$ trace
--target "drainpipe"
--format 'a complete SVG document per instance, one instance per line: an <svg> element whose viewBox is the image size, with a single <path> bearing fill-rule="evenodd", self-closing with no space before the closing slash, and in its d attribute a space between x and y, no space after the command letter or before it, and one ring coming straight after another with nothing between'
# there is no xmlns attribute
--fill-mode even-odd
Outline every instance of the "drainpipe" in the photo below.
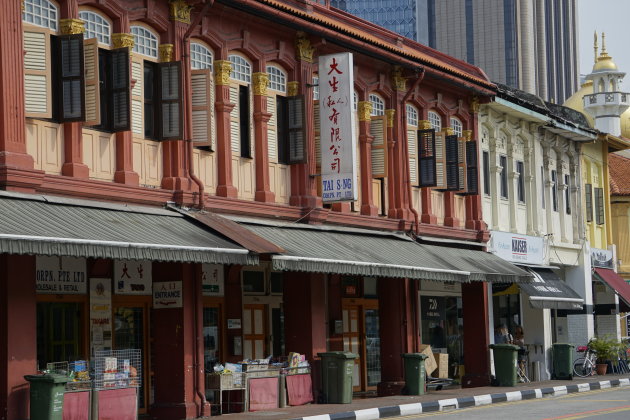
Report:
<svg viewBox="0 0 630 420"><path fill-rule="evenodd" d="M414 208L412 200L413 200L412 189L409 177L409 160L408 143L407 130L406 103L409 98L423 79L425 74L424 68L420 68L420 74L416 74L416 78L410 88L405 95L402 101L403 106L402 117L402 127L404 163L406 169L403 173L403 181L406 185L409 202L409 207L414 216L415 230L417 236L419 233L419 216L417 210Z"/></svg>
<svg viewBox="0 0 630 420"><path fill-rule="evenodd" d="M190 112L192 98L191 75L189 49L189 40L193 30L197 27L209 9L213 4L215 0L206 0L201 10L195 17L182 39L182 92L186 95L183 104L183 110L185 117L184 132L187 149L187 157L188 175L191 180L197 184L199 190L198 205L199 210L204 208L204 184L194 173L193 162L193 142L191 137L192 127L192 112ZM193 293L194 321L194 335L195 347L193 351L193 378L195 390L198 399L197 408L197 417L206 417L211 415L207 410L207 404L205 393L201 391L205 387L204 375L205 371L202 323L202 308L200 304L201 278L200 267L194 270Z"/></svg>
<svg viewBox="0 0 630 420"><path fill-rule="evenodd" d="M204 209L204 196L205 188L203 182L194 174L193 155L193 142L191 137L192 127L192 112L188 112L191 108L192 94L192 90L190 81L191 75L189 49L189 40L193 30L197 27L200 22L214 2L214 0L206 0L201 11L195 17L182 39L182 65L183 71L182 84L183 86L182 91L185 95L185 99L183 102L183 111L185 116L184 133L187 150L187 155L188 177L198 186L199 192L197 207L200 209Z"/></svg>

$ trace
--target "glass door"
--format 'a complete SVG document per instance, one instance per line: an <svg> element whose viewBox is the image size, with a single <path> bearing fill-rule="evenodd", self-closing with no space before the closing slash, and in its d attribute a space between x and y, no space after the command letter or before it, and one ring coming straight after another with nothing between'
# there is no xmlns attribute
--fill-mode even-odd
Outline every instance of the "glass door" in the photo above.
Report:
<svg viewBox="0 0 630 420"><path fill-rule="evenodd" d="M361 362L363 359L362 355L361 336L359 317L360 311L360 306L356 305L351 306L344 306L342 310L343 326L343 339L344 351L353 353L359 356L355 361L353 373L353 391L358 392L363 390L361 378L362 376Z"/></svg>
<svg viewBox="0 0 630 420"><path fill-rule="evenodd" d="M379 323L379 313L378 309L365 309L364 312L365 338L365 367L367 379L367 388L375 388L381 380L380 346Z"/></svg>
<svg viewBox="0 0 630 420"><path fill-rule="evenodd" d="M220 362L220 351L221 347L220 332L220 308L217 306L205 306L203 309L203 328L204 350L204 367L207 372L213 372L214 365Z"/></svg>

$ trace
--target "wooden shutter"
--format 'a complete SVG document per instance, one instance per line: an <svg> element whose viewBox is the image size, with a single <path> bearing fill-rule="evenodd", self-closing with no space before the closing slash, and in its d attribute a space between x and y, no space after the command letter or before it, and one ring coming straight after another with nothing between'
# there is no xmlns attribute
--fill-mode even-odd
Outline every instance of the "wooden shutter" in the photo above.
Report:
<svg viewBox="0 0 630 420"><path fill-rule="evenodd" d="M53 76L54 84L53 88L55 105L53 111L54 117L60 122L73 122L85 120L85 86L84 63L83 34L74 34L70 35L53 36Z"/></svg>
<svg viewBox="0 0 630 420"><path fill-rule="evenodd" d="M26 117L37 118L52 118L52 103L51 70L50 37L47 31L43 29L33 28L24 29L23 38L23 46L25 54L24 59L24 79L25 113Z"/></svg>
<svg viewBox="0 0 630 420"><path fill-rule="evenodd" d="M417 137L417 133L415 129L407 129L407 143L409 163L409 178L411 185L416 186L418 185L418 156Z"/></svg>
<svg viewBox="0 0 630 420"><path fill-rule="evenodd" d="M466 142L465 138L461 137L458 140L458 164L457 162L458 170L458 184L457 191L464 192L466 191L467 181L466 152L467 154L466 146Z"/></svg>
<svg viewBox="0 0 630 420"><path fill-rule="evenodd" d="M231 146L231 150L233 155L240 155L240 124L239 95L239 85L230 86L230 102L235 105L230 113L230 126Z"/></svg>
<svg viewBox="0 0 630 420"><path fill-rule="evenodd" d="M252 91L249 86L241 85L239 87L239 102L240 136L240 145L241 157L250 158L254 156L252 149L252 140L251 110L253 109L253 96Z"/></svg>
<svg viewBox="0 0 630 420"><path fill-rule="evenodd" d="M586 221L590 223L593 219L593 193L592 184L585 184L585 195L586 217ZM543 180L543 184L544 186L544 182Z"/></svg>
<svg viewBox="0 0 630 420"><path fill-rule="evenodd" d="M288 159L288 164L296 164L306 162L306 148L305 117L305 110L304 95L299 95L291 97L287 99L288 138L289 142Z"/></svg>
<svg viewBox="0 0 630 420"><path fill-rule="evenodd" d="M211 80L212 74L210 69L191 70L192 106L192 139L196 146L208 146L212 148L212 111L213 103L211 100Z"/></svg>
<svg viewBox="0 0 630 420"><path fill-rule="evenodd" d="M175 140L182 139L183 135L182 130L182 116L181 73L181 62L172 62L160 63L158 66L159 95L158 102L158 117L159 125L158 140Z"/></svg>
<svg viewBox="0 0 630 420"><path fill-rule="evenodd" d="M85 120L84 125L89 126L99 125L101 123L100 118L100 96L99 73L99 59L98 40L95 38L91 38L84 41L84 61L85 83Z"/></svg>
<svg viewBox="0 0 630 420"><path fill-rule="evenodd" d="M385 116L371 116L370 133L373 138L371 151L372 173L373 178L383 178L387 176L387 154L386 125L387 124Z"/></svg>
<svg viewBox="0 0 630 420"><path fill-rule="evenodd" d="M436 135L435 130L431 129L426 130L418 130L418 150L419 180L418 185L421 187L431 187L436 186L437 179L436 150Z"/></svg>
<svg viewBox="0 0 630 420"><path fill-rule="evenodd" d="M132 97L131 102L131 127L133 134L144 137L144 64L142 59L138 58L136 53L133 57L131 68L131 75L135 83L131 92Z"/></svg>
<svg viewBox="0 0 630 420"><path fill-rule="evenodd" d="M321 145L320 112L319 101L314 101L313 109L314 111L314 140L315 144L316 166L321 168L321 156L322 158L321 149Z"/></svg>
<svg viewBox="0 0 630 420"><path fill-rule="evenodd" d="M131 121L130 114L131 110L130 101L130 67L129 52L128 48L121 48L110 51L110 67L109 71L111 74L111 122L112 126L111 128L113 132L125 131L129 131L131 127Z"/></svg>
<svg viewBox="0 0 630 420"><path fill-rule="evenodd" d="M280 128L278 126L276 95L267 97L267 112L272 115L267 125L268 158L270 162L278 162L282 161L278 153L278 140Z"/></svg>
<svg viewBox="0 0 630 420"><path fill-rule="evenodd" d="M446 190L447 188L447 172L446 149L446 145L445 136L443 132L437 132L435 135L435 187L439 189Z"/></svg>
<svg viewBox="0 0 630 420"><path fill-rule="evenodd" d="M479 193L478 170L478 166L477 141L469 141L465 143L466 155L466 193L471 195L475 195Z"/></svg>
<svg viewBox="0 0 630 420"><path fill-rule="evenodd" d="M595 193L596 215L596 224L600 225L605 223L605 218L604 197L603 188L594 188Z"/></svg>

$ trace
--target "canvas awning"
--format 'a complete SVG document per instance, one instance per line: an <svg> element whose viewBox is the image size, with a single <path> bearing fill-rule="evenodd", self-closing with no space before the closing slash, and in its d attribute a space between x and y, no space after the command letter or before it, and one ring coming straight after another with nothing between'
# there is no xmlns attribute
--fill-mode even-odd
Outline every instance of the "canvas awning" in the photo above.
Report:
<svg viewBox="0 0 630 420"><path fill-rule="evenodd" d="M598 268L594 268L594 274L596 278L597 278L613 290L626 305L630 305L630 285L617 273L610 269Z"/></svg>
<svg viewBox="0 0 630 420"><path fill-rule="evenodd" d="M532 273L534 280L529 283L520 285L521 290L529 296L530 305L535 308L544 309L555 309L578 310L582 309L584 301L577 293L561 280L559 276L549 268L538 268L528 267L527 270Z"/></svg>
<svg viewBox="0 0 630 420"><path fill-rule="evenodd" d="M258 257L225 237L176 212L157 208L124 205L47 196L0 192L0 253L101 258L251 265L258 263Z"/></svg>

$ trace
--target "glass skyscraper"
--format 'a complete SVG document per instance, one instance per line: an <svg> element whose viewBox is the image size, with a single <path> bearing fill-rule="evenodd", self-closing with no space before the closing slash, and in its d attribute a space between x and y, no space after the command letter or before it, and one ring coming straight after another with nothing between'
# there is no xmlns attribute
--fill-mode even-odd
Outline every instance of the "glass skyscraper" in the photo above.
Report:
<svg viewBox="0 0 630 420"><path fill-rule="evenodd" d="M417 39L416 0L331 0L331 6L344 10L354 15L362 18L411 39Z"/></svg>

